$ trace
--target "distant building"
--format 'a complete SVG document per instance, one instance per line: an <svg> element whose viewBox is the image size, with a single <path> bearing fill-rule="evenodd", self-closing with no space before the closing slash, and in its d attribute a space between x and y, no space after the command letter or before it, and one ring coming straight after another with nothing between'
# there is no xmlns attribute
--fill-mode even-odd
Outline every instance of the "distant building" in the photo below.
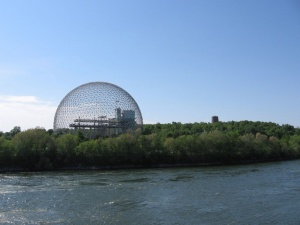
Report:
<svg viewBox="0 0 300 225"><path fill-rule="evenodd" d="M214 123L219 122L219 120L218 116L212 116L211 122Z"/></svg>
<svg viewBox="0 0 300 225"><path fill-rule="evenodd" d="M123 119L128 120L133 120L134 122L135 118L135 111L133 110L123 110L123 111L122 115Z"/></svg>
<svg viewBox="0 0 300 225"><path fill-rule="evenodd" d="M140 127L142 130L143 122L142 115L138 105L129 93L116 85L104 82L93 82L84 84L70 91L62 100L57 109L54 120L54 131L57 132L61 131L76 132L79 130L84 133L85 133L90 137L103 137L122 134L130 130L134 131Z"/></svg>

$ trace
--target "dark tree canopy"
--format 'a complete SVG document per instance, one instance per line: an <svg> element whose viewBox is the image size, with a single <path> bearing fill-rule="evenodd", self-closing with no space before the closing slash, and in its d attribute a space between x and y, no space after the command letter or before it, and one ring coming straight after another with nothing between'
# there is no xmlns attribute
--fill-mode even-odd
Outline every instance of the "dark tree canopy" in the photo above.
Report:
<svg viewBox="0 0 300 225"><path fill-rule="evenodd" d="M144 166L196 164L219 163L227 164L232 163L255 162L300 158L300 130L290 125L280 125L273 123L245 121L233 122L202 123L192 123L184 124L177 122L166 124L146 124L143 132L139 129L111 137L96 137L92 139L79 130L76 134L66 131L59 133L55 133L51 130L40 128L31 129L21 132L19 127L15 127L11 132L5 133L0 136L0 169L13 167L29 170L35 170L56 169L68 167L75 168L89 166L104 168L110 167L117 168L124 166Z"/></svg>

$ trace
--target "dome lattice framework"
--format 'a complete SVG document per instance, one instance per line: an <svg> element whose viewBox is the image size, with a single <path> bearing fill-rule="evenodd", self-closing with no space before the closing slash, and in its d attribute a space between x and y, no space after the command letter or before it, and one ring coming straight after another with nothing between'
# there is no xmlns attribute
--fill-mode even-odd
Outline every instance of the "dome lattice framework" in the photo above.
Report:
<svg viewBox="0 0 300 225"><path fill-rule="evenodd" d="M131 95L121 88L113 84L104 82L92 82L90 83L84 84L74 89L66 95L59 105L56 112L54 120L54 131L65 130L81 130L87 132L97 133L98 136L106 136L117 135L125 132L128 130L135 130L140 127L142 129L143 122L142 115L138 105Z"/></svg>

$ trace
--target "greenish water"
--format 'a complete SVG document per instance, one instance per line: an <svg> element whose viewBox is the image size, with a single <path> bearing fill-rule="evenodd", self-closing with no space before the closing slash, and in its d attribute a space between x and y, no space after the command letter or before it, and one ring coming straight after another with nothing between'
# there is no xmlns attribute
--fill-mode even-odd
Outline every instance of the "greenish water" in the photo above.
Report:
<svg viewBox="0 0 300 225"><path fill-rule="evenodd" d="M104 171L20 173L0 174L0 224L140 224L260 224L300 224L300 160L293 161L237 166L160 169Z"/></svg>

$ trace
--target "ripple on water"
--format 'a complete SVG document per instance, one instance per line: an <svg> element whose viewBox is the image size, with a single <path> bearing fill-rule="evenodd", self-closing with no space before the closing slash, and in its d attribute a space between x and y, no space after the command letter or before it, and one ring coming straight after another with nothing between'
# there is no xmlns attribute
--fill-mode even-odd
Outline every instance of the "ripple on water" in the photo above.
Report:
<svg viewBox="0 0 300 225"><path fill-rule="evenodd" d="M177 176L174 178L169 179L169 181L176 181L174 182L183 181L189 181L193 179L195 177L193 176L184 175L180 175L178 176Z"/></svg>
<svg viewBox="0 0 300 225"><path fill-rule="evenodd" d="M111 184L103 182L91 181L80 181L79 184L82 185L86 186L84 185L89 186L107 186Z"/></svg>
<svg viewBox="0 0 300 225"><path fill-rule="evenodd" d="M110 180L106 178L92 178L94 179L89 179L78 181L79 185L90 186L106 186L110 185Z"/></svg>
<svg viewBox="0 0 300 225"><path fill-rule="evenodd" d="M145 182L149 181L149 178L137 178L135 179L129 179L121 180L118 182L125 183L136 183Z"/></svg>
<svg viewBox="0 0 300 225"><path fill-rule="evenodd" d="M300 206L300 170L299 161L259 165L252 165L220 167L186 168L158 170L135 170L92 172L48 173L20 174L5 176L0 176L0 224L61 224L65 225L74 224L197 224L209 224L213 225L224 224L285 224L296 225L300 224L298 213Z"/></svg>
<svg viewBox="0 0 300 225"><path fill-rule="evenodd" d="M119 210L124 211L136 208L142 207L148 204L144 201L135 201L128 199L125 199L121 200L113 201L106 204L119 208Z"/></svg>

